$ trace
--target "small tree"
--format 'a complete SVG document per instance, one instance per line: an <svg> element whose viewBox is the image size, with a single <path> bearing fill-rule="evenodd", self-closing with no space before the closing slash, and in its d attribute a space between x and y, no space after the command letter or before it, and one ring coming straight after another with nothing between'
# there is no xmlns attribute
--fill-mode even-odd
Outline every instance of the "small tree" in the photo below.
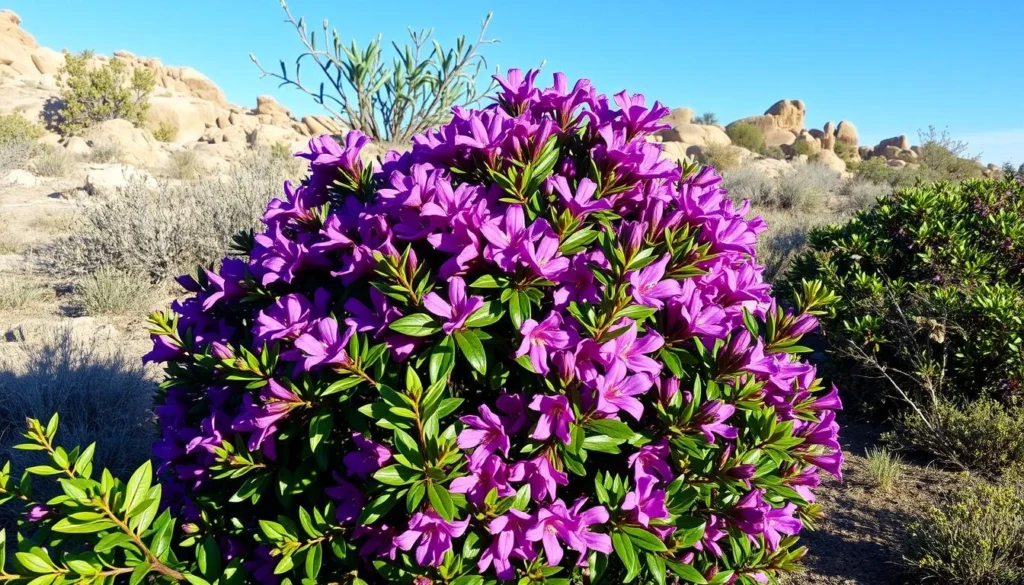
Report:
<svg viewBox="0 0 1024 585"><path fill-rule="evenodd" d="M919 130L919 161L923 168L930 172L936 180L960 180L972 178L980 178L981 171L978 161L981 155L972 155L968 154L969 145L967 141L954 140L946 128L940 131L930 124L927 130Z"/></svg>
<svg viewBox="0 0 1024 585"><path fill-rule="evenodd" d="M58 73L58 85L63 103L56 122L57 129L64 135L74 134L90 126L107 120L121 118L139 126L144 121L149 106L148 98L155 84L153 71L143 68L136 68L130 75L126 63L121 59L116 57L99 67L90 67L89 62L94 53L88 50L77 54L65 53L65 63Z"/></svg>
<svg viewBox="0 0 1024 585"><path fill-rule="evenodd" d="M316 31L308 31L304 18L295 19L286 3L282 0L281 5L286 15L286 22L293 26L305 50L295 61L293 72L280 60L280 72L265 69L254 54L249 55L263 76L280 79L280 86L291 86L309 95L333 117L376 140L406 142L413 136L446 121L453 106L477 104L493 87L493 83L480 92L477 79L488 63L478 51L480 46L498 41L484 37L492 15L488 13L482 23L476 43L467 43L465 35L458 37L455 48L444 49L432 36L433 30L408 30L413 44L402 46L392 42L395 54L389 66L382 57L382 39L380 34L362 51L354 39L347 48L336 29L329 29L328 19L323 20L323 40L330 39L329 45L320 46ZM310 85L301 78L301 66L310 61L327 80Z"/></svg>
<svg viewBox="0 0 1024 585"><path fill-rule="evenodd" d="M730 125L727 129L727 133L733 144L747 149L753 152L759 152L764 145L764 132L759 128L751 124L743 123Z"/></svg>
<svg viewBox="0 0 1024 585"><path fill-rule="evenodd" d="M715 113L710 111L702 114L694 119L694 123L702 125L714 125L718 124L718 120Z"/></svg>

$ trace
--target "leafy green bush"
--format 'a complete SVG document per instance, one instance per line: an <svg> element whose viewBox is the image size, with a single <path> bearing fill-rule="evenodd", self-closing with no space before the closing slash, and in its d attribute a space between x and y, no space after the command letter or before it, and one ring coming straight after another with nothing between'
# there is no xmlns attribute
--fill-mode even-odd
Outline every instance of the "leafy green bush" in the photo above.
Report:
<svg viewBox="0 0 1024 585"><path fill-rule="evenodd" d="M693 119L693 123L701 125L714 125L718 124L718 120L716 114L709 111L697 116Z"/></svg>
<svg viewBox="0 0 1024 585"><path fill-rule="evenodd" d="M753 152L760 152L764 145L764 135L761 129L751 124L743 123L738 124L733 124L727 127L726 131L733 144L747 149Z"/></svg>
<svg viewBox="0 0 1024 585"><path fill-rule="evenodd" d="M1006 406L990 398L982 398L962 406L942 401L924 418L914 415L904 415L903 432L893 433L893 439L901 445L939 455L946 463L963 468L982 470L987 472L998 473L1024 460L1024 409L1016 406ZM931 428L925 424L926 419L935 428Z"/></svg>
<svg viewBox="0 0 1024 585"><path fill-rule="evenodd" d="M170 123L162 122L152 133L156 140L162 142L173 142L177 135L178 129Z"/></svg>
<svg viewBox="0 0 1024 585"><path fill-rule="evenodd" d="M925 582L964 585L1016 585L1024 582L1024 492L1019 485L1007 482L999 485L981 484L965 488L939 507L934 508L910 526L910 536L905 557L909 568Z"/></svg>
<svg viewBox="0 0 1024 585"><path fill-rule="evenodd" d="M98 67L89 67L92 51L84 51L79 54L65 53L65 63L59 71L58 84L63 104L55 122L58 129L63 135L71 135L102 121L120 118L139 126L143 123L149 106L148 97L155 84L153 72L145 68L136 68L129 77L127 64L117 56Z"/></svg>
<svg viewBox="0 0 1024 585"><path fill-rule="evenodd" d="M868 375L879 379L862 385L861 405L885 411L897 403L931 429L937 428L932 416L944 401L965 404L986 396L1010 404L1024 391L1024 212L1024 185L1014 180L969 180L958 184L944 182L896 191L845 225L821 228L812 233L809 251L796 260L789 278L790 287L805 279L821 279L843 299L833 316L823 320L826 336L843 363L837 370L854 376Z"/></svg>
<svg viewBox="0 0 1024 585"><path fill-rule="evenodd" d="M810 144L807 140L797 139L790 147L790 151L793 157L802 155L806 156L810 156L813 151Z"/></svg>
<svg viewBox="0 0 1024 585"><path fill-rule="evenodd" d="M863 161L849 163L849 167L858 179L867 182L889 186L893 188L902 188L911 187L925 180L927 174L919 168L897 167L890 167L885 157L877 156Z"/></svg>
<svg viewBox="0 0 1024 585"><path fill-rule="evenodd" d="M0 115L0 145L15 142L34 142L41 138L45 132L42 126L25 118L21 113L16 112L10 114Z"/></svg>
<svg viewBox="0 0 1024 585"><path fill-rule="evenodd" d="M857 148L845 142L836 140L834 147L835 154L841 159L848 162L854 160L857 154Z"/></svg>
<svg viewBox="0 0 1024 585"><path fill-rule="evenodd" d="M781 147L775 146L770 146L772 147L765 146L761 151L762 156L778 160L783 160L787 157Z"/></svg>
<svg viewBox="0 0 1024 585"><path fill-rule="evenodd" d="M947 130L938 131L934 126L929 126L927 130L919 131L919 137L918 162L926 172L929 180L944 180L955 181L981 177L982 170L976 156L967 155L969 146L967 142L953 139Z"/></svg>

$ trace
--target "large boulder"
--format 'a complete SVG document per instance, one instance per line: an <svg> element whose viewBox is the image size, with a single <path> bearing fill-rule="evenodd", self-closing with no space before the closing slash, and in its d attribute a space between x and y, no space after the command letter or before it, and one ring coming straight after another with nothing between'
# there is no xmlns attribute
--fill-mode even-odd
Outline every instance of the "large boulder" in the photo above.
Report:
<svg viewBox="0 0 1024 585"><path fill-rule="evenodd" d="M32 55L38 47L37 41L20 27L21 19L15 12L6 9L0 11L0 72L9 75L18 75L36 77L40 73L32 60Z"/></svg>
<svg viewBox="0 0 1024 585"><path fill-rule="evenodd" d="M764 144L766 148L773 147L780 148L784 146L790 146L795 142L797 138L796 134L788 130L777 129L768 132L764 134Z"/></svg>
<svg viewBox="0 0 1024 585"><path fill-rule="evenodd" d="M723 129L717 126L693 124L681 124L657 133L664 142L681 142L690 145L703 146L731 144L731 140Z"/></svg>
<svg viewBox="0 0 1024 585"><path fill-rule="evenodd" d="M909 150L911 146L907 135L900 135L900 136L884 139L875 147L874 154L878 156L885 156L886 148L889 147L894 147L898 149L898 151Z"/></svg>
<svg viewBox="0 0 1024 585"><path fill-rule="evenodd" d="M4 174L0 179L0 186L33 187L40 183L40 179L29 171L21 169L13 169Z"/></svg>
<svg viewBox="0 0 1024 585"><path fill-rule="evenodd" d="M54 50L47 47L39 47L31 54L31 60L41 75L49 74L50 75L56 75L65 62L65 57L63 53Z"/></svg>
<svg viewBox="0 0 1024 585"><path fill-rule="evenodd" d="M276 146L283 145L287 147L294 152L294 146L303 142L303 137L292 128L287 128L275 125L267 124L259 124L247 137L247 143L258 148L272 148Z"/></svg>
<svg viewBox="0 0 1024 585"><path fill-rule="evenodd" d="M785 99L777 102L765 111L766 116L772 116L775 120L776 127L783 130L787 130L796 134L800 132L805 126L806 109L804 103L800 100Z"/></svg>
<svg viewBox="0 0 1024 585"><path fill-rule="evenodd" d="M814 162L821 164L839 173L844 173L847 169L846 163L831 150L822 149L819 153L809 158Z"/></svg>
<svg viewBox="0 0 1024 585"><path fill-rule="evenodd" d="M777 121L775 117L770 115L765 115L761 116L751 116L737 120L726 126L727 130L739 125L751 125L759 128L766 134L774 130L780 129Z"/></svg>
<svg viewBox="0 0 1024 585"><path fill-rule="evenodd" d="M690 124L693 122L694 112L691 108L683 107L671 109L669 114L664 117L659 121L663 124L667 124L674 127L675 126L685 124Z"/></svg>
<svg viewBox="0 0 1024 585"><path fill-rule="evenodd" d="M131 183L138 182L150 189L156 189L158 185L155 179L146 171L129 165L119 164L93 164L86 167L85 191L91 195L98 196L110 196L117 195L119 191L125 188Z"/></svg>
<svg viewBox="0 0 1024 585"><path fill-rule="evenodd" d="M792 170L792 165L786 161L765 157L750 161L746 165L747 168L752 168L764 175L770 178L775 179L784 174Z"/></svg>
<svg viewBox="0 0 1024 585"><path fill-rule="evenodd" d="M166 154L161 150L159 143L147 129L134 127L129 121L121 119L114 119L105 121L90 127L82 132L82 136L92 148L112 147L120 151L125 162L130 164L149 167L155 167L161 165L166 158Z"/></svg>
<svg viewBox="0 0 1024 585"><path fill-rule="evenodd" d="M857 129L853 123L845 120L839 122L835 132L836 140L855 148L858 148L859 142L859 137Z"/></svg>
<svg viewBox="0 0 1024 585"><path fill-rule="evenodd" d="M303 117L301 121L306 127L306 133L311 136L328 135L340 134L344 129L336 120L326 116L313 115Z"/></svg>
<svg viewBox="0 0 1024 585"><path fill-rule="evenodd" d="M173 142L183 144L194 142L201 138L206 133L207 129L216 125L218 117L227 115L226 111L210 101L190 96L179 95L175 96L155 96L150 98L150 106L147 112L147 126L154 131L163 126L171 127L176 131Z"/></svg>
<svg viewBox="0 0 1024 585"><path fill-rule="evenodd" d="M834 149L836 138L835 134L836 130L832 122L830 121L826 123L820 136L821 144L823 150L833 151Z"/></svg>
<svg viewBox="0 0 1024 585"><path fill-rule="evenodd" d="M68 154L76 158L85 159L91 154L91 148L83 138L78 136L72 136L67 139L64 144L64 147Z"/></svg>

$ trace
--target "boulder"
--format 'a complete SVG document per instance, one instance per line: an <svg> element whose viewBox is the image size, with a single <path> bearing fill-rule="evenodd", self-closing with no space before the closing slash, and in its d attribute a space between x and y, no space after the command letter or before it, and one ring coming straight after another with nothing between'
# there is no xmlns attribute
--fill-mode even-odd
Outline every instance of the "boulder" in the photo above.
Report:
<svg viewBox="0 0 1024 585"><path fill-rule="evenodd" d="M14 169L9 171L0 178L0 186L34 187L40 183L40 179L29 171L18 169Z"/></svg>
<svg viewBox="0 0 1024 585"><path fill-rule="evenodd" d="M686 159L694 159L701 155L700 147L686 144L681 142L665 142L662 146L662 158L680 163Z"/></svg>
<svg viewBox="0 0 1024 585"><path fill-rule="evenodd" d="M859 137L857 129L852 122L844 120L839 122L835 132L836 140L852 147L857 148L859 144Z"/></svg>
<svg viewBox="0 0 1024 585"><path fill-rule="evenodd" d="M847 169L845 161L841 159L831 150L822 149L819 153L809 158L814 162L821 164L839 173L844 173Z"/></svg>
<svg viewBox="0 0 1024 585"><path fill-rule="evenodd" d="M795 142L797 138L796 134L788 130L783 130L779 129L767 132L764 136L765 140L765 147L775 147L790 146Z"/></svg>
<svg viewBox="0 0 1024 585"><path fill-rule="evenodd" d="M903 150L896 154L896 159L905 161L909 163L918 161L919 155L916 151L907 149L909 150Z"/></svg>
<svg viewBox="0 0 1024 585"><path fill-rule="evenodd" d="M891 146L885 146L880 154L887 159L891 160L898 159L902 150L897 146Z"/></svg>
<svg viewBox="0 0 1024 585"><path fill-rule="evenodd" d="M198 71L190 67L182 67L180 68L168 68L172 77L180 81L187 89L192 96L221 105L226 105L227 101L223 92L214 82Z"/></svg>
<svg viewBox="0 0 1024 585"><path fill-rule="evenodd" d="M120 119L106 121L88 128L82 133L82 138L86 140L91 147L114 147L119 149L123 156L125 162L130 164L153 167L160 166L166 158L166 154L162 152L159 143L147 129L134 127L130 122Z"/></svg>
<svg viewBox="0 0 1024 585"><path fill-rule="evenodd" d="M790 147L789 152L801 152L813 156L822 150L821 142L819 138L813 135L816 130L804 130L799 134L794 142Z"/></svg>
<svg viewBox="0 0 1024 585"><path fill-rule="evenodd" d="M895 147L899 150L907 150L911 148L908 136L906 135L900 135L900 136L884 139L875 147L874 152L876 155L885 156L886 148L891 146Z"/></svg>
<svg viewBox="0 0 1024 585"><path fill-rule="evenodd" d="M7 9L0 11L0 72L8 74L21 75L31 77L38 77L39 72L31 57L38 45L34 38L20 27L21 19L16 13Z"/></svg>
<svg viewBox="0 0 1024 585"><path fill-rule="evenodd" d="M149 98L150 106L147 112L147 126L154 131L163 126L168 126L176 130L173 141L179 144L195 142L205 134L208 126L216 125L219 116L224 114L223 110L219 108L212 102L194 97L178 95L180 96L156 96Z"/></svg>
<svg viewBox="0 0 1024 585"><path fill-rule="evenodd" d="M329 135L333 135L341 133L343 129L341 125L331 118L326 116L304 116L301 121L307 127L307 132L310 136Z"/></svg>
<svg viewBox="0 0 1024 585"><path fill-rule="evenodd" d="M908 163L906 161L897 159L892 159L887 162L888 166L896 168L901 168L906 167Z"/></svg>
<svg viewBox="0 0 1024 585"><path fill-rule="evenodd" d="M873 148L869 146L861 146L858 148L858 152L862 160L867 160L872 156L873 152Z"/></svg>
<svg viewBox="0 0 1024 585"><path fill-rule="evenodd" d="M87 158L91 152L91 148L85 140L78 136L72 136L66 140L64 147L68 154L80 158Z"/></svg>
<svg viewBox="0 0 1024 585"><path fill-rule="evenodd" d="M87 166L85 188L86 192L94 196L113 196L133 182L140 182L150 189L156 189L158 185L155 179L146 171L129 165L119 164L93 164Z"/></svg>
<svg viewBox="0 0 1024 585"><path fill-rule="evenodd" d="M764 157L746 163L746 167L755 169L766 176L774 179L788 172L792 169L792 165L786 161Z"/></svg>
<svg viewBox="0 0 1024 585"><path fill-rule="evenodd" d="M247 138L247 142L253 146L259 148L271 148L280 144L290 145L295 142L303 138L291 128L286 128L275 125L265 124L259 124Z"/></svg>
<svg viewBox="0 0 1024 585"><path fill-rule="evenodd" d="M834 149L836 138L835 134L836 130L833 124L830 120L825 125L820 137L822 149L824 150L833 151Z"/></svg>
<svg viewBox="0 0 1024 585"><path fill-rule="evenodd" d="M690 124L693 122L694 112L691 108L683 107L671 109L670 113L661 119L660 123L673 126L684 124Z"/></svg>
<svg viewBox="0 0 1024 585"><path fill-rule="evenodd" d="M766 116L770 115L775 118L775 126L780 129L790 131L797 135L805 126L806 109L804 103L800 100L793 100L787 99L778 101L765 111Z"/></svg>
<svg viewBox="0 0 1024 585"><path fill-rule="evenodd" d="M740 119L733 122L725 127L728 129L738 125L746 124L755 126L761 129L764 134L780 128L775 117L768 115L761 116L752 116Z"/></svg>
<svg viewBox="0 0 1024 585"><path fill-rule="evenodd" d="M699 146L720 145L731 144L731 141L725 131L717 126L690 124L681 124L672 128L660 131L658 134L664 142L679 142Z"/></svg>
<svg viewBox="0 0 1024 585"><path fill-rule="evenodd" d="M40 74L45 74L56 75L65 62L64 54L46 47L39 47L31 54L31 60Z"/></svg>

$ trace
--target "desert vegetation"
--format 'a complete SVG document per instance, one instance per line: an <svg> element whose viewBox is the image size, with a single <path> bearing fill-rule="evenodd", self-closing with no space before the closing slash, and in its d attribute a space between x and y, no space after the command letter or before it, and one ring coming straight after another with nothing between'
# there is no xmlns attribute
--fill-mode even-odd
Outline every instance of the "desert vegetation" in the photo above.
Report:
<svg viewBox="0 0 1024 585"><path fill-rule="evenodd" d="M345 41L326 24L316 32L282 4L307 70L257 67L261 74L310 96L326 115L297 117L267 95L253 108L234 107L201 73L130 55L57 54L47 106L0 113L0 441L10 462L0 473L0 581L35 583L446 583L450 585L628 583L925 584L1018 585L1024 577L1020 499L1024 456L1023 165L982 166L968 144L935 127L865 145L850 122L805 129L803 101L788 99L731 124L624 93L602 99L588 82L513 70L487 83L488 15L476 36L443 48L428 31L413 32L408 46ZM46 82L16 77L19 92ZM46 52L27 61L43 75Z"/></svg>

